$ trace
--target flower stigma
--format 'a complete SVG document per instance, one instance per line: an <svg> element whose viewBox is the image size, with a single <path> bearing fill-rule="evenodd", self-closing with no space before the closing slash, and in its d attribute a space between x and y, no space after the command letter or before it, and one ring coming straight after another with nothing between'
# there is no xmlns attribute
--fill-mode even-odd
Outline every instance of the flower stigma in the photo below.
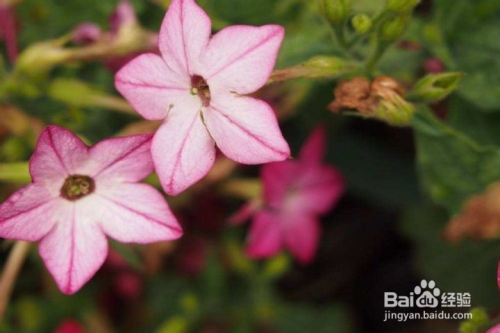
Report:
<svg viewBox="0 0 500 333"><path fill-rule="evenodd" d="M190 91L192 95L198 95L200 98L204 107L209 106L210 102L210 89L204 78L198 75L194 75L192 78L192 86L191 91Z"/></svg>
<svg viewBox="0 0 500 333"><path fill-rule="evenodd" d="M90 194L95 190L95 184L92 178L82 175L70 175L65 181L61 189L61 196L68 200L73 201L77 200Z"/></svg>

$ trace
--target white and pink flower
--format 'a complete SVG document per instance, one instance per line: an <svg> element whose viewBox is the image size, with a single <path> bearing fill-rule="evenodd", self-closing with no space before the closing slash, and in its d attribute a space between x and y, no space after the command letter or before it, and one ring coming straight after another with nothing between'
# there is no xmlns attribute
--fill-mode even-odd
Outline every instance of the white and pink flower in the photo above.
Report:
<svg viewBox="0 0 500 333"><path fill-rule="evenodd" d="M289 148L281 133L274 112L266 102L245 95L255 92L265 84L273 69L284 34L283 28L276 25L257 27L239 25L227 27L211 37L211 21L204 11L192 0L173 0L164 19L159 36L159 48L162 55L144 54L131 61L118 72L115 79L116 87L143 117L150 120L164 120L163 124L155 134L152 146L153 161L165 192L176 195L206 175L215 162L215 145L228 157L237 162L247 164L257 164L285 160L290 154Z"/></svg>
<svg viewBox="0 0 500 333"><path fill-rule="evenodd" d="M91 147L86 146L80 139L70 132L57 126L49 126L42 133L30 162L31 183L14 194L0 206L0 237L34 242L39 240L39 252L47 267L62 292L69 294L75 293L92 277L105 261L108 251L106 235L121 242L147 243L177 239L182 235L182 230L163 197L153 186L137 183L154 171L150 153L151 135L140 135L104 140Z"/></svg>

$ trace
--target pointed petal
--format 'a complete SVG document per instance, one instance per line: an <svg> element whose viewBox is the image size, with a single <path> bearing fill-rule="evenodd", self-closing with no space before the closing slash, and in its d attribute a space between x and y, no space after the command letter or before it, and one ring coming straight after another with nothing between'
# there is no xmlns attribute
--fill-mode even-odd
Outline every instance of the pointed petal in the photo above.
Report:
<svg viewBox="0 0 500 333"><path fill-rule="evenodd" d="M287 193L290 189L298 176L297 172L301 169L296 161L283 161L281 162L277 162L265 164L261 169L261 178L263 182L263 194L265 203L272 207L280 207L285 198Z"/></svg>
<svg viewBox="0 0 500 333"><path fill-rule="evenodd" d="M175 195L179 193L206 175L212 166L215 160L215 144L202 122L200 113L193 110L189 112L171 112L164 123L159 129L154 137L152 147L152 153L156 171L159 177L163 188L168 194Z"/></svg>
<svg viewBox="0 0 500 333"><path fill-rule="evenodd" d="M106 238L99 226L92 218L93 200L87 200L90 196L75 203L67 202L53 217L56 223L53 229L39 242L39 252L47 268L54 278L59 288L63 293L72 294L78 291L96 272L102 265L107 255L108 247Z"/></svg>
<svg viewBox="0 0 500 333"><path fill-rule="evenodd" d="M229 217L229 224L234 226L243 224L244 223L253 216L254 216L257 211L261 208L262 204L259 200L253 200L248 202L241 207L233 214Z"/></svg>
<svg viewBox="0 0 500 333"><path fill-rule="evenodd" d="M164 119L171 108L180 109L188 108L194 102L198 101L200 105L199 98L195 97L190 94L191 84L191 80L189 76L180 76L170 70L161 57L154 54L143 54L132 60L119 70L115 77L115 84L116 88L130 103L139 114L145 118L151 120L155 120Z"/></svg>
<svg viewBox="0 0 500 333"><path fill-rule="evenodd" d="M162 56L166 63L174 72L184 75L189 75L198 74L197 71L200 57L207 45L211 34L211 21L205 12L196 4L194 0L173 0L166 14L162 24L159 36L159 46Z"/></svg>
<svg viewBox="0 0 500 333"><path fill-rule="evenodd" d="M325 155L326 147L326 132L324 126L318 126L312 133L303 145L301 150L300 155L301 162L306 163L320 163Z"/></svg>
<svg viewBox="0 0 500 333"><path fill-rule="evenodd" d="M103 231L109 236L121 242L147 243L177 239L182 235L182 230L176 219L170 210L163 196L154 188L145 184L131 184L125 183L98 190L97 196L101 198L101 203L96 206L98 219Z"/></svg>
<svg viewBox="0 0 500 333"><path fill-rule="evenodd" d="M280 227L279 215L263 211L257 214L256 215L251 226L247 242L247 245L245 250L248 256L255 258L265 258L273 256L281 250L283 245Z"/></svg>
<svg viewBox="0 0 500 333"><path fill-rule="evenodd" d="M143 179L150 174L154 168L150 151L152 138L152 134L144 134L125 137L112 138L104 140L89 149L89 155L92 161L95 162L95 168L90 174L94 179L105 182L109 180L116 182L137 182Z"/></svg>
<svg viewBox="0 0 500 333"><path fill-rule="evenodd" d="M13 239L29 241L38 241L50 231L54 223L52 216L57 207L58 198L54 198L43 186L35 184L30 184L15 193L6 201L0 205L0 237L9 239Z"/></svg>
<svg viewBox="0 0 500 333"><path fill-rule="evenodd" d="M283 224L285 226L284 237L284 241L287 247L300 264L308 264L313 260L317 250L320 232L319 223L317 219L307 214L287 214L287 217Z"/></svg>
<svg viewBox="0 0 500 333"><path fill-rule="evenodd" d="M486 333L500 333L500 324L496 324L496 325L487 330Z"/></svg>
<svg viewBox="0 0 500 333"><path fill-rule="evenodd" d="M30 173L35 183L43 184L54 194L59 192L65 178L70 175L85 171L86 164L88 153L88 147L76 136L72 132L60 127L51 125L45 128L38 140L38 142L30 161Z"/></svg>
<svg viewBox="0 0 500 333"><path fill-rule="evenodd" d="M203 56L203 71L202 75L207 81L212 91L233 91L239 94L246 94L253 93L264 85L268 79L274 67L280 45L284 36L284 29L276 25L268 25L260 27L242 26L229 26L216 34L211 40Z"/></svg>
<svg viewBox="0 0 500 333"><path fill-rule="evenodd" d="M319 214L323 214L327 212L336 204L343 194L345 190L345 182L342 175L334 167L326 166L312 166L307 168L303 168L299 173L295 185L296 190L293 196L291 196L287 202L287 207L294 207L294 209L304 212Z"/></svg>
<svg viewBox="0 0 500 333"><path fill-rule="evenodd" d="M280 131L274 112L268 104L260 100L249 97L227 95L222 98L213 99L208 110L204 114L206 126L222 152L229 158L237 162L245 164L258 164L284 160L290 155L290 150Z"/></svg>

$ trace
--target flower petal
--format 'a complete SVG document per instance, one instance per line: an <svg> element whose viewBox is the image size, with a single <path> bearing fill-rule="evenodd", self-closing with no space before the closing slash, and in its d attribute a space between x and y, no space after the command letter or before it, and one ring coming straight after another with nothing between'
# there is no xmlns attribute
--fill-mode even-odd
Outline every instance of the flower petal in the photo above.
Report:
<svg viewBox="0 0 500 333"><path fill-rule="evenodd" d="M125 137L107 139L100 142L90 148L89 153L91 160L95 162L95 169L91 174L96 180L101 181L137 182L143 179L153 171L154 167L150 151L152 138L152 134L144 134Z"/></svg>
<svg viewBox="0 0 500 333"><path fill-rule="evenodd" d="M159 47L163 58L168 66L175 72L182 75L190 75L197 74L197 70L199 66L199 60L201 55L208 43L211 33L211 21L205 12L196 4L194 0L173 0L163 20L159 36Z"/></svg>
<svg viewBox="0 0 500 333"><path fill-rule="evenodd" d="M282 223L284 227L284 241L287 247L300 264L308 264L313 260L317 250L320 230L318 220L310 215L306 214L286 214L286 220Z"/></svg>
<svg viewBox="0 0 500 333"><path fill-rule="evenodd" d="M273 25L268 25L260 27L242 26L229 26L213 36L203 56L202 66L203 70L202 75L209 84L211 91L218 91L222 89L228 92L233 91L239 94L246 94L253 93L264 85L269 78L274 67L280 46L284 36L284 30L281 26Z"/></svg>
<svg viewBox="0 0 500 333"><path fill-rule="evenodd" d="M263 211L256 214L252 223L249 234L245 251L248 256L255 258L264 258L272 256L279 252L282 248L283 245L279 219L280 215Z"/></svg>
<svg viewBox="0 0 500 333"><path fill-rule="evenodd" d="M284 160L290 155L290 150L280 131L274 112L268 104L260 100L249 97L234 96L228 95L212 100L209 108L204 114L206 126L222 152L229 158L237 162L245 164L258 164Z"/></svg>
<svg viewBox="0 0 500 333"><path fill-rule="evenodd" d="M30 173L35 183L44 184L52 194L58 193L66 177L73 174L77 174L83 172L86 166L88 154L88 147L76 136L72 132L60 127L51 125L45 128L38 140L38 142L30 161Z"/></svg>
<svg viewBox="0 0 500 333"><path fill-rule="evenodd" d="M316 164L321 162L325 154L326 148L326 135L325 128L321 126L318 126L309 137L306 141L302 147L300 155L301 162L306 163Z"/></svg>
<svg viewBox="0 0 500 333"><path fill-rule="evenodd" d="M288 208L305 212L317 214L323 214L327 212L336 204L343 194L345 190L345 182L342 175L333 167L325 165L302 168L299 172L295 184L295 193L289 199L286 204Z"/></svg>
<svg viewBox="0 0 500 333"><path fill-rule="evenodd" d="M0 237L4 238L31 241L38 241L50 231L54 224L52 216L57 206L57 202L62 199L53 197L43 186L35 184L30 184L15 193L6 201L0 205Z"/></svg>
<svg viewBox="0 0 500 333"><path fill-rule="evenodd" d="M191 110L188 112L171 112L164 123L159 129L154 137L152 147L152 153L156 171L159 177L163 188L168 194L175 195L179 193L206 175L215 162L215 144L203 124L199 111Z"/></svg>
<svg viewBox="0 0 500 333"><path fill-rule="evenodd" d="M191 83L191 78L188 76L180 76L173 72L165 63L162 58L154 54L143 54L132 60L119 70L115 77L115 84L116 88L130 103L139 114L145 118L151 120L155 120L164 119L171 109L182 109L187 108L197 101L201 107L201 101L197 97L190 95Z"/></svg>
<svg viewBox="0 0 500 333"><path fill-rule="evenodd" d="M108 248L106 237L93 217L93 200L87 200L93 197L89 196L74 203L70 202L65 202L53 217L56 223L54 227L39 243L39 252L47 268L54 278L59 288L63 293L72 294L78 291L96 272L102 265L107 256Z"/></svg>
<svg viewBox="0 0 500 333"><path fill-rule="evenodd" d="M98 190L97 195L102 201L96 208L99 221L103 231L109 236L121 242L147 243L177 239L182 235L182 230L176 219L170 210L163 196L154 188L145 184L129 184L125 183Z"/></svg>
<svg viewBox="0 0 500 333"><path fill-rule="evenodd" d="M263 190L264 202L269 206L276 208L280 207L282 203L285 199L288 191L298 176L298 172L300 169L300 165L295 161L291 160L287 161L277 162L265 164L261 169L261 177L264 185Z"/></svg>

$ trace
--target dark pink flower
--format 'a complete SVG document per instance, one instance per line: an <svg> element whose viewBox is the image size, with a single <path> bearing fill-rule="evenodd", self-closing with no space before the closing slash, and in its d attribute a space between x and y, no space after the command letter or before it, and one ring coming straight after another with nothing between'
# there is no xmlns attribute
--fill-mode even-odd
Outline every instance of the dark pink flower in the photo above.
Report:
<svg viewBox="0 0 500 333"><path fill-rule="evenodd" d="M79 322L73 319L66 319L55 329L54 333L85 333L85 330Z"/></svg>
<svg viewBox="0 0 500 333"><path fill-rule="evenodd" d="M342 175L333 167L322 163L325 147L325 134L323 128L318 128L305 143L297 160L291 160L266 164L262 168L261 175L263 183L263 204L261 209L255 214L248 238L246 251L249 256L256 258L271 257L286 247L292 254L301 264L307 264L314 258L319 241L320 229L318 217L327 212L335 205L344 191L345 185ZM242 208L248 213L248 205Z"/></svg>
<svg viewBox="0 0 500 333"><path fill-rule="evenodd" d="M283 28L274 24L260 27L242 26L229 26L211 37L211 21L204 11L192 0L173 0L167 12L160 31L159 40L160 56L153 54L144 54L131 61L116 74L115 86L145 119L165 121L155 135L152 146L153 161L163 187L168 194L178 194L207 174L215 160L215 144L228 157L237 162L247 164L257 164L283 160L289 156L289 148L282 136L274 112L268 104L260 100L245 96L256 91L266 83L273 69L284 34Z"/></svg>
<svg viewBox="0 0 500 333"><path fill-rule="evenodd" d="M142 135L108 139L88 148L80 139L70 132L57 126L49 126L42 133L30 162L30 171L33 182L12 195L7 201L0 205L0 237L30 241L39 241L39 253L62 292L69 294L75 293L89 280L102 265L107 256L108 246L106 235L122 242L147 243L176 239L182 235L182 231L162 195L153 186L137 183L152 172L153 164L150 155L151 135Z"/></svg>
<svg viewBox="0 0 500 333"><path fill-rule="evenodd" d="M16 28L16 24L15 11L13 7L8 5L2 5L0 2L0 39L3 39L6 45L8 57L10 62L13 63L16 61L18 54L17 37Z"/></svg>
<svg viewBox="0 0 500 333"><path fill-rule="evenodd" d="M498 262L497 273L497 285L500 290L500 261Z"/></svg>

